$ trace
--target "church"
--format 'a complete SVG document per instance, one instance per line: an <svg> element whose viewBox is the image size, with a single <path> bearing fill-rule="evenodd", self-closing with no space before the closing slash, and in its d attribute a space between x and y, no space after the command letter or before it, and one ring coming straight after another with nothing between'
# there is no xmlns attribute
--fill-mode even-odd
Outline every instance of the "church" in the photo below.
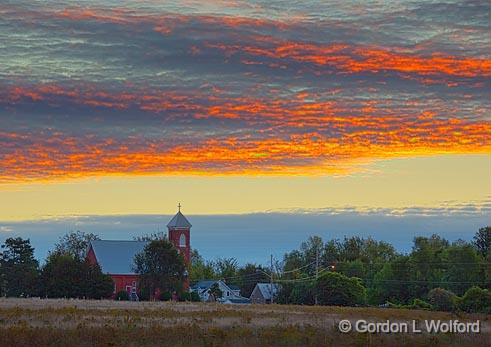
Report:
<svg viewBox="0 0 491 347"><path fill-rule="evenodd" d="M138 276L133 269L133 260L136 254L140 253L148 243L148 241L108 240L96 240L90 242L87 251L87 260L92 264L99 264L103 273L110 275L114 283L114 295L121 291L127 291L131 300L138 300L137 290L138 286ZM173 244L183 257L187 267L189 267L191 254L190 239L190 230L192 226L184 215L180 212L181 206L179 203L177 214L167 223L169 241Z"/></svg>

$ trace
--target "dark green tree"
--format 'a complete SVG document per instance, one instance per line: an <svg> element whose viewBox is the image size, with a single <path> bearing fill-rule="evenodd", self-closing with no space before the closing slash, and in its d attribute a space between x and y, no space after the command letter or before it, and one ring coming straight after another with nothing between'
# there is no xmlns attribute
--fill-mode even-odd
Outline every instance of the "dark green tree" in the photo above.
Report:
<svg viewBox="0 0 491 347"><path fill-rule="evenodd" d="M316 282L316 285L315 289L317 293L319 303L323 305L349 306L362 305L366 304L366 290L359 278L352 277L350 278L339 273L333 272L328 272L321 275Z"/></svg>
<svg viewBox="0 0 491 347"><path fill-rule="evenodd" d="M186 270L184 260L175 247L168 240L155 240L148 243L142 252L136 255L134 259L134 271L140 275L140 281L141 287L146 287L149 291L152 299L156 290L174 292L181 292Z"/></svg>
<svg viewBox="0 0 491 347"><path fill-rule="evenodd" d="M0 294L6 296L31 296L38 293L38 279L39 275L38 262L34 257L34 249L30 244L30 239L25 240L19 237L17 238L9 238L1 245L0 260Z"/></svg>
<svg viewBox="0 0 491 347"><path fill-rule="evenodd" d="M103 274L99 266L90 264L84 260L76 258L72 255L52 252L48 257L45 265L43 266L41 274L41 280L43 291L43 295L52 298L60 298L64 297L71 298L86 298L97 299L110 297L113 292L113 282L110 276Z"/></svg>
<svg viewBox="0 0 491 347"><path fill-rule="evenodd" d="M480 228L474 237L474 244L477 250L481 255L482 257L486 257L488 254L491 248L491 226L487 226L487 227Z"/></svg>
<svg viewBox="0 0 491 347"><path fill-rule="evenodd" d="M491 314L491 291L477 287L469 288L459 301L459 308L466 312L473 313L482 313Z"/></svg>
<svg viewBox="0 0 491 347"><path fill-rule="evenodd" d="M93 265L86 261L82 261L83 272L85 275L85 280L83 284L83 296L87 298L98 299L106 298L110 297L113 293L114 289L114 284L112 279L108 274L103 274L99 265L97 264Z"/></svg>
<svg viewBox="0 0 491 347"><path fill-rule="evenodd" d="M238 269L237 273L237 277L235 281L231 281L231 283L238 285L242 296L249 297L254 289L257 283L264 282L269 282L271 278L267 275L270 271L269 269L265 269L259 265L249 263L244 266Z"/></svg>
<svg viewBox="0 0 491 347"><path fill-rule="evenodd" d="M365 278L367 274L367 270L364 263L359 259L356 259L356 260L339 263L337 267L336 266L336 271L343 274L348 277L352 277Z"/></svg>
<svg viewBox="0 0 491 347"><path fill-rule="evenodd" d="M412 271L410 265L410 256L400 256L392 261L385 264L381 270L377 272L369 285L368 294L370 304L383 304L388 301L400 304L408 304L412 298L411 285Z"/></svg>
<svg viewBox="0 0 491 347"><path fill-rule="evenodd" d="M458 295L463 295L468 288L474 286L478 286L484 281L485 277L484 270L482 266L482 261L475 249L469 244L462 242L456 242L446 249L445 250L443 256L446 262L446 269L443 278L445 287L449 289Z"/></svg>
<svg viewBox="0 0 491 347"><path fill-rule="evenodd" d="M411 289L414 297L423 298L432 288L439 287L442 283L444 279L444 274L446 266L446 261L444 258L444 254L446 249L449 245L448 241L435 234L430 237L416 237L414 240L414 244L412 252L410 255L411 281Z"/></svg>
<svg viewBox="0 0 491 347"><path fill-rule="evenodd" d="M76 259L72 254L64 253L59 253L53 252L48 257L46 262L41 271L41 276L43 291L43 295L52 298L70 298L83 297L83 280L85 276L80 259Z"/></svg>

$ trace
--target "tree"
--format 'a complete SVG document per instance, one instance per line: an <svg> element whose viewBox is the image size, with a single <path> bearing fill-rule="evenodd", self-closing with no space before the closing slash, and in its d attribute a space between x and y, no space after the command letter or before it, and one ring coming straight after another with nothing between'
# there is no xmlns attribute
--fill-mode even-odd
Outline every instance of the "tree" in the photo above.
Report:
<svg viewBox="0 0 491 347"><path fill-rule="evenodd" d="M183 257L178 252L176 248L168 240L154 240L147 244L141 253L137 254L134 259L134 271L140 275L140 282L142 287L147 287L152 299L157 289L161 291L178 292L182 289L182 284L185 277L185 265Z"/></svg>
<svg viewBox="0 0 491 347"><path fill-rule="evenodd" d="M328 272L321 275L316 282L316 290L318 297L319 303L323 305L331 305L346 306L363 305L366 301L366 290L361 283L360 279L354 277L350 278L339 273L333 272Z"/></svg>
<svg viewBox="0 0 491 347"><path fill-rule="evenodd" d="M39 273L38 270L38 262L34 257L34 249L30 244L30 239L25 240L19 237L17 238L8 238L1 247L0 258L0 294L7 296L28 296L35 295L38 290L37 281Z"/></svg>
<svg viewBox="0 0 491 347"><path fill-rule="evenodd" d="M163 240L167 240L167 236L164 232L160 231L158 231L156 232L144 235L133 237L133 240L136 241L144 241Z"/></svg>
<svg viewBox="0 0 491 347"><path fill-rule="evenodd" d="M195 282L200 280L211 279L218 279L214 269L213 263L209 261L205 261L201 255L199 254L197 250L193 249L191 252L191 261L190 272L189 276L191 282Z"/></svg>
<svg viewBox="0 0 491 347"><path fill-rule="evenodd" d="M280 303L286 304L309 305L314 305L314 299L315 283L312 281L303 281L299 282L288 283L282 284L276 300Z"/></svg>
<svg viewBox="0 0 491 347"><path fill-rule="evenodd" d="M364 239L357 236L354 236L349 238L345 237L343 242L341 245L341 256L343 260L349 261L353 261L361 257L364 245Z"/></svg>
<svg viewBox="0 0 491 347"><path fill-rule="evenodd" d="M110 276L103 274L99 266L90 264L86 261L75 257L71 254L66 254L53 252L48 257L46 264L43 266L41 274L41 281L44 295L53 298L60 298L64 297L71 298L82 298L82 297L94 299L107 298L113 293L113 282Z"/></svg>
<svg viewBox="0 0 491 347"><path fill-rule="evenodd" d="M55 246L54 253L63 254L69 254L75 258L80 259L84 259L90 242L94 240L99 240L98 236L92 233L85 233L78 230L76 232L72 231L59 238L59 242Z"/></svg>
<svg viewBox="0 0 491 347"><path fill-rule="evenodd" d="M484 257L488 256L489 251L491 248L491 226L487 226L487 227L480 228L474 237L474 244L478 252Z"/></svg>
<svg viewBox="0 0 491 347"><path fill-rule="evenodd" d="M441 311L449 311L451 312L455 310L457 297L454 293L448 290L441 288L433 288L428 294L428 300L434 309Z"/></svg>
<svg viewBox="0 0 491 347"><path fill-rule="evenodd" d="M327 267L333 265L339 261L341 260L341 245L338 240L330 240L324 244L324 248L321 254L321 262L322 266Z"/></svg>
<svg viewBox="0 0 491 347"><path fill-rule="evenodd" d="M357 259L357 260L345 262L339 264L336 269L338 272L343 274L348 277L354 277L363 278L367 275L367 271L363 262L359 259Z"/></svg>
<svg viewBox="0 0 491 347"><path fill-rule="evenodd" d="M464 311L472 313L482 313L491 314L491 291L477 287L469 288L459 302L459 307Z"/></svg>
<svg viewBox="0 0 491 347"><path fill-rule="evenodd" d="M369 302L373 304L380 304L385 303L388 301L400 304L408 304L412 298L412 294L410 284L412 273L410 266L410 256L400 256L390 262L385 264L381 270L376 273L368 291L369 295Z"/></svg>
<svg viewBox="0 0 491 347"><path fill-rule="evenodd" d="M428 293L430 289L437 287L442 283L446 265L444 257L444 252L449 245L448 241L435 234L430 237L416 237L414 240L414 244L412 252L410 256L411 278L411 289L413 292L414 297L424 297Z"/></svg>
<svg viewBox="0 0 491 347"><path fill-rule="evenodd" d="M59 253L53 252L48 257L46 263L43 267L41 273L41 279L44 297L45 296L52 298L70 298L83 297L82 281L85 276L84 275L80 260L75 258L72 254L64 253Z"/></svg>
<svg viewBox="0 0 491 347"><path fill-rule="evenodd" d="M231 281L235 284L239 286L241 295L249 297L254 289L257 283L264 282L269 282L270 280L268 273L271 270L265 269L259 265L249 263L242 267L237 271L237 277L235 281Z"/></svg>
<svg viewBox="0 0 491 347"><path fill-rule="evenodd" d="M453 244L445 250L443 256L446 261L447 268L443 277L443 281L449 283L444 285L458 295L463 295L468 288L474 286L481 284L484 279L484 272L481 265L481 259L474 248L470 244L459 242Z"/></svg>
<svg viewBox="0 0 491 347"><path fill-rule="evenodd" d="M234 258L218 258L220 259L216 260L214 264L215 272L219 278L225 280L228 278L235 278L237 274L238 266L237 260Z"/></svg>
<svg viewBox="0 0 491 347"><path fill-rule="evenodd" d="M218 283L214 283L210 288L209 291L208 289L209 294L213 296L214 300L215 301L220 298L222 297L223 293L221 289L219 287Z"/></svg>
<svg viewBox="0 0 491 347"><path fill-rule="evenodd" d="M83 297L94 299L107 298L111 296L114 290L114 284L111 276L102 273L101 267L97 264L93 265L86 261L82 261L82 267L85 278L83 288Z"/></svg>

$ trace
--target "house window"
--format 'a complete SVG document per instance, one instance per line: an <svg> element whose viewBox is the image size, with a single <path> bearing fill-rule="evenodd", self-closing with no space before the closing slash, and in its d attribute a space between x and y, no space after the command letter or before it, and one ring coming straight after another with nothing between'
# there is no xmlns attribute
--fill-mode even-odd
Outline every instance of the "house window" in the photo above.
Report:
<svg viewBox="0 0 491 347"><path fill-rule="evenodd" d="M182 247L186 247L186 236L183 234L181 234L179 241L179 246Z"/></svg>
<svg viewBox="0 0 491 347"><path fill-rule="evenodd" d="M230 292L228 290L226 293L227 297L230 296Z"/></svg>

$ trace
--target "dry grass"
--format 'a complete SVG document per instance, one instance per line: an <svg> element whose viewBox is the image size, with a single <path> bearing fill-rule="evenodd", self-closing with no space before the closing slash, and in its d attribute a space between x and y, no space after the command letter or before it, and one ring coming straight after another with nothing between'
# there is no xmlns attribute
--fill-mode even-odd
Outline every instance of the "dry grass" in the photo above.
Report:
<svg viewBox="0 0 491 347"><path fill-rule="evenodd" d="M0 346L61 346L149 346L160 345L207 346L224 345L228 346L311 345L341 346L345 345L404 346L486 346L491 339L491 324L489 315L464 315L456 316L449 313L391 309L293 306L279 305L256 305L238 306L200 303L146 302L137 303L131 302L33 299L0 299ZM432 319L470 321L480 320L482 332L478 334L441 334L437 335L423 334L343 334L338 331L337 324L342 319L358 320L362 318L368 321L406 321Z"/></svg>

